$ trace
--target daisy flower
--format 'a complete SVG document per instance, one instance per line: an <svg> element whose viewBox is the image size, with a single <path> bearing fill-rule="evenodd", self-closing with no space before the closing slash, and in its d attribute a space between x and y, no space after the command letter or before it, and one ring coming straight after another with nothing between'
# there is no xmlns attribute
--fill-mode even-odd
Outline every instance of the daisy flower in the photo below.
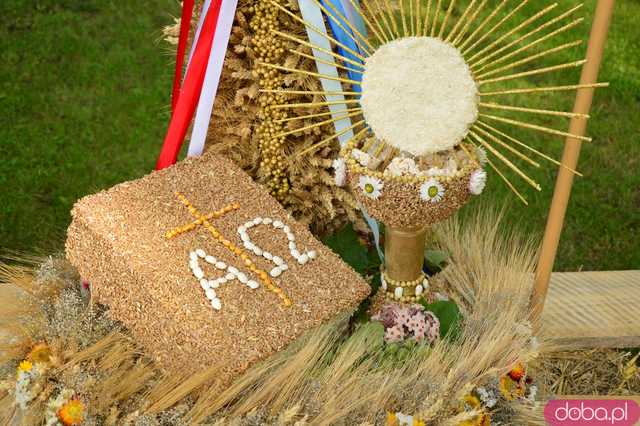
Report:
<svg viewBox="0 0 640 426"><path fill-rule="evenodd" d="M478 195L482 193L484 189L486 184L487 176L486 172L482 169L478 169L471 174L469 185L469 190L471 194Z"/></svg>
<svg viewBox="0 0 640 426"><path fill-rule="evenodd" d="M378 199L382 195L382 191L384 184L380 179L374 177L368 176L361 176L359 179L359 183L358 185L366 196L373 199Z"/></svg>
<svg viewBox="0 0 640 426"><path fill-rule="evenodd" d="M332 165L334 169L334 175L336 186L340 187L344 186L346 182L346 164L343 158L338 158L333 161Z"/></svg>
<svg viewBox="0 0 640 426"><path fill-rule="evenodd" d="M420 190L420 196L422 200L432 202L430 203L435 203L439 202L443 199L445 191L444 187L440 183L434 179L430 179L421 185Z"/></svg>

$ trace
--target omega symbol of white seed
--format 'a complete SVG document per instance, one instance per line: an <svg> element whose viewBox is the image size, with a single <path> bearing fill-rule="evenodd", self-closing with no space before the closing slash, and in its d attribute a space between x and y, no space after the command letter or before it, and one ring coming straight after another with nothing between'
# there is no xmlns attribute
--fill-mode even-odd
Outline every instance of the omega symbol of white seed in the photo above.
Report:
<svg viewBox="0 0 640 426"><path fill-rule="evenodd" d="M248 250L259 256L261 256L275 264L275 266L270 272L271 277L275 278L281 275L283 271L288 269L287 263L280 257L258 247L250 238L248 231L255 226L264 225L270 226L277 230L281 230L286 235L288 242L288 248L291 255L301 266L317 257L316 251L312 250L302 253L298 249L295 236L288 225L277 219L257 217L249 221L242 225L237 229L244 246Z"/></svg>

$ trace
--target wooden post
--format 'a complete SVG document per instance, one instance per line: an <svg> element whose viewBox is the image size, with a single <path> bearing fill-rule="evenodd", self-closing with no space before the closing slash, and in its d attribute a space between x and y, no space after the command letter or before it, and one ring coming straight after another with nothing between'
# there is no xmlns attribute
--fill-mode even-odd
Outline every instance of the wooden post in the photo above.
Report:
<svg viewBox="0 0 640 426"><path fill-rule="evenodd" d="M538 320L542 312L555 259L569 199L574 176L567 168L560 167L551 204L536 273L534 286L531 299L532 319ZM586 54L587 61L583 67L580 81L581 85L596 83L614 7L614 0L598 0ZM561 163L572 169L576 170L581 147L581 140L567 137ZM585 88L577 91L574 107L574 113L588 114L590 110L595 88ZM585 135L587 120L583 118L572 118L568 132L580 136Z"/></svg>

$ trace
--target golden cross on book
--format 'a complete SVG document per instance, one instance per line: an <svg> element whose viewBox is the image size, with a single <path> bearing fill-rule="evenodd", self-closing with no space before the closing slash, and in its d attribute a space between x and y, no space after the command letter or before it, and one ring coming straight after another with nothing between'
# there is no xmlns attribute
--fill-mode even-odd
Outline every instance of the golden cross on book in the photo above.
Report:
<svg viewBox="0 0 640 426"><path fill-rule="evenodd" d="M290 306L292 302L283 290L274 283L267 272L257 267L246 252L221 234L219 230L211 224L210 220L219 218L232 211L241 208L238 203L230 204L217 211L205 215L198 211L183 194L176 192L176 196L196 220L166 232L164 238L171 239L182 234L193 230L200 226L204 227L215 239L236 256L240 258L246 267L259 278L266 288L277 295L285 306ZM214 309L219 310L221 306L220 300L216 297L215 289L219 283L225 282L230 279L236 279L254 289L258 286L256 282L248 279L246 275L233 266L229 266L198 249L190 254L190 266L194 275L198 278ZM205 279L202 271L198 265L198 258L201 258L217 267L228 271L227 277L212 281Z"/></svg>

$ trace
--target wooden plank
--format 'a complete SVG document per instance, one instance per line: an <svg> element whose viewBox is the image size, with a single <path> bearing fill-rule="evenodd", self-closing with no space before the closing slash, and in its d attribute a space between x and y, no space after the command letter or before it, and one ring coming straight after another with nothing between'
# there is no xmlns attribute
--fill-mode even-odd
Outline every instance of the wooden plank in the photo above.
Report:
<svg viewBox="0 0 640 426"><path fill-rule="evenodd" d="M542 333L554 344L566 349L589 348L613 348L640 347L640 270L625 271L579 272L569 272L553 273L547 299L542 316Z"/></svg>

